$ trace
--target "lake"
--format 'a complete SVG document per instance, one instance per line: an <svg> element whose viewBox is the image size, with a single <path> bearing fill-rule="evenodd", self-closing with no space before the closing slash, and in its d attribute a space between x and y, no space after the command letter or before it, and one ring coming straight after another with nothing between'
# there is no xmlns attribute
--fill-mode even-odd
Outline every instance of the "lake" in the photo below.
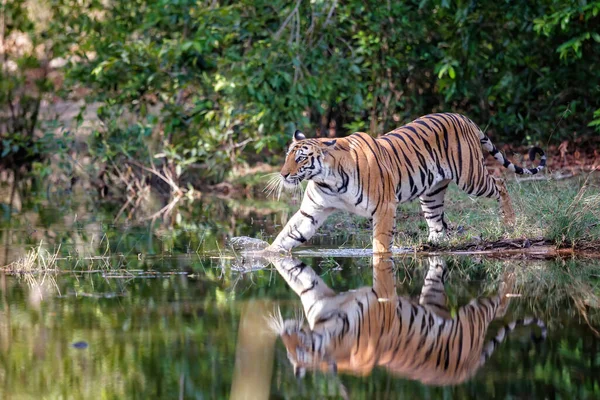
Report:
<svg viewBox="0 0 600 400"><path fill-rule="evenodd" d="M63 194L46 199L43 193L23 191L12 211L4 199L1 231L3 263L10 266L0 275L0 398L92 399L341 398L363 399L410 398L600 398L600 314L599 309L600 261L596 258L533 259L518 255L507 258L444 254L432 258L408 252L395 252L386 282L391 282L397 296L417 304L432 263L443 264L449 318L454 318L471 299L496 297L509 271L514 281L505 316L491 322L484 334L488 341L508 322L529 317L540 318L547 327L547 338L537 343L530 336L541 332L537 326L517 327L467 380L442 386L424 382L427 371L415 377L378 364L359 373L338 364L338 372L308 370L303 379L297 379L283 343L268 328L268 318L279 308L285 320L303 313L300 298L275 266L244 256L227 245L229 237L248 236L271 241L297 205L250 200L240 201L206 197L199 201L182 203L169 221L113 221L120 205L101 205L77 195ZM373 258L364 250L370 233L363 228L352 232L320 236L295 252L296 261L305 263L304 273L310 273L337 294L373 286ZM408 347L396 357L412 357L420 348ZM38 257L30 259L34 269L26 269L21 259L29 253Z"/></svg>

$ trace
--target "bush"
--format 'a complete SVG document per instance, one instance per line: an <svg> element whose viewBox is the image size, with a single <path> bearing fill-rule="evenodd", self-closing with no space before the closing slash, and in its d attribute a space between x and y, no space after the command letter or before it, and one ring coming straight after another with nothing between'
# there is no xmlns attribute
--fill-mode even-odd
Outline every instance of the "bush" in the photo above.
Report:
<svg viewBox="0 0 600 400"><path fill-rule="evenodd" d="M439 111L464 112L488 131L496 142L543 142L589 135L598 124L600 75L596 73L599 55L597 27L599 2L528 1L483 3L479 2L416 1L398 2L354 1L293 2L215 1L204 3L188 0L138 0L127 2L50 0L53 24L48 31L54 47L72 55L66 78L70 88L84 86L92 90L87 100L103 102L100 115L105 125L93 134L93 153L108 166L134 160L170 171L179 185L220 182L233 165L246 159L255 160L283 149L296 127L321 136L342 135L358 130L381 134L421 114Z"/></svg>
<svg viewBox="0 0 600 400"><path fill-rule="evenodd" d="M39 27L44 21L43 13L36 14L36 18L32 18L32 13L41 11L23 0L15 0L0 4L0 168L13 170L16 174L24 168L30 170L33 163L43 158L49 145L52 141L50 137L41 138L36 131L43 97L54 90L48 65L53 51L52 47L45 44Z"/></svg>

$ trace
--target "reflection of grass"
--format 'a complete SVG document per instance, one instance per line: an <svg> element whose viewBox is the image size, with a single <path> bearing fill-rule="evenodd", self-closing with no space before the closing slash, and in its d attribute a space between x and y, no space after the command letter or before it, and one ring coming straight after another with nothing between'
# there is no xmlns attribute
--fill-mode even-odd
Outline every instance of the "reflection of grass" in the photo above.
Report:
<svg viewBox="0 0 600 400"><path fill-rule="evenodd" d="M483 282L479 292L495 292L498 279L503 280L511 273L515 275L516 284L512 292L522 298L514 303L530 309L529 313L533 312L535 316L543 319L548 322L559 320L558 316L568 314L568 318L579 318L586 323L595 334L600 336L600 271L600 263L596 260L577 259L548 261L486 261L479 262L471 257L459 257L448 263L451 268L451 282L463 282L478 281Z"/></svg>
<svg viewBox="0 0 600 400"><path fill-rule="evenodd" d="M448 296L456 301L457 296L464 299L497 293L500 282L504 281L514 274L515 284L510 291L512 297L519 297L512 301L510 308L515 315L528 316L535 316L542 319L549 325L549 329L560 330L564 320L578 320L587 325L600 338L600 261L580 258L575 258L567 260L559 259L552 261L500 261L474 257L455 256L446 258L449 270L448 281L446 285ZM416 286L420 283L426 271L425 269L417 269Z"/></svg>
<svg viewBox="0 0 600 400"><path fill-rule="evenodd" d="M579 316L587 323L597 336L600 336L598 329L600 325L600 266L597 261L574 260L560 260L536 268L536 264L530 265L515 269L519 292L531 299L546 299L544 309L536 310L541 313L551 315L557 312L572 312L576 310ZM572 303L574 307L564 307L565 302Z"/></svg>

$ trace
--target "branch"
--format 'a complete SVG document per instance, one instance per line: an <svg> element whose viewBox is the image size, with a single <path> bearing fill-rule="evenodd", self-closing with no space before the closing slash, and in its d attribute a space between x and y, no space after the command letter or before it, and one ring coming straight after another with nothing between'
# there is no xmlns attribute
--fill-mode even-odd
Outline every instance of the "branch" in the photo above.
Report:
<svg viewBox="0 0 600 400"><path fill-rule="evenodd" d="M293 16L297 13L302 0L297 0L296 4L293 10L284 21L283 23L276 33L275 33L274 37L277 41L279 39L282 33L285 28L289 23Z"/></svg>
<svg viewBox="0 0 600 400"><path fill-rule="evenodd" d="M329 24L334 11L337 5L337 0L334 0L331 8L329 11L324 24L323 27L324 28Z"/></svg>
<svg viewBox="0 0 600 400"><path fill-rule="evenodd" d="M344 39L340 36L338 36L337 39L339 40L347 46L351 53L351 56L354 61L355 58L355 54L353 49L349 43L349 42Z"/></svg>
<svg viewBox="0 0 600 400"><path fill-rule="evenodd" d="M332 5L329 11L325 21L323 25L322 30L324 30L330 23L335 9L337 5L337 0L334 0ZM315 46L316 48L321 42L325 36L325 32L323 32L320 37Z"/></svg>
<svg viewBox="0 0 600 400"><path fill-rule="evenodd" d="M133 160L128 160L125 162L136 166L142 169L155 175L168 184L175 193L180 193L182 192L178 185L171 179L162 174L158 171L156 169L152 169L145 166Z"/></svg>

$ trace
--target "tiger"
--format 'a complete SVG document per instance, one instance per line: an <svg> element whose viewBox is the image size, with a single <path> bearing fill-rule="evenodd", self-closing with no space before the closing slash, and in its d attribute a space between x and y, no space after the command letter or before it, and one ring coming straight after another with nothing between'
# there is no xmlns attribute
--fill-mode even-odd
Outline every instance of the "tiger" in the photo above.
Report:
<svg viewBox="0 0 600 400"><path fill-rule="evenodd" d="M296 377L303 378L308 369L334 373L343 372L366 377L376 366L381 366L393 374L434 386L457 385L469 379L482 367L505 337L518 326L534 324L539 327L540 335L530 335L537 342L545 339L547 334L545 323L537 318L520 319L507 324L485 345L485 339L489 324L494 320L504 316L510 299L507 295L514 289L514 274L506 274L498 293L492 297L475 299L459 308L453 318L448 308L444 284L448 273L446 264L441 257L428 257L429 266L418 301L396 295L392 258L377 255L373 259L373 286L337 294L305 263L290 256L269 257L278 271L301 300L308 327L301 318L283 320L279 309L269 318L269 326L282 340Z"/></svg>
<svg viewBox="0 0 600 400"><path fill-rule="evenodd" d="M299 209L291 218L267 250L274 252L286 252L310 239L330 214L339 209L372 219L373 227L373 253L384 253L390 251L396 226L395 222L397 205L419 198L422 210L428 226L428 241L436 243L445 237L448 226L444 212L444 197L449 184L453 182L466 193L498 200L506 225L514 224L515 216L504 181L489 174L484 164L483 150L488 152L507 169L517 174L537 174L546 166L545 152L540 147L532 147L528 154L532 162L539 153L541 162L534 168L523 168L509 161L473 121L465 116L451 113L437 113L423 116L378 138L359 132L343 138L307 138L300 130L295 131L282 168L276 178L276 184L288 189L295 189L304 181L309 181Z"/></svg>

